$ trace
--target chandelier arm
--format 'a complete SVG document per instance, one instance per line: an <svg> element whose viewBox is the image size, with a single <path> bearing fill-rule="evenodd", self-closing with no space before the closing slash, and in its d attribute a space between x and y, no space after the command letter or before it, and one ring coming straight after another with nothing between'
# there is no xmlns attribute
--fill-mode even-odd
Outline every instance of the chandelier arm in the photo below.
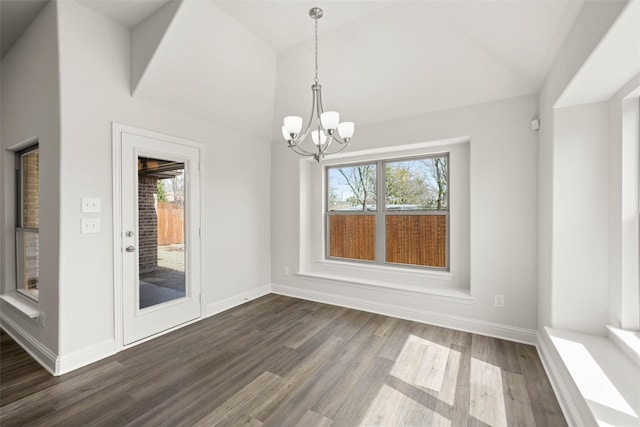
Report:
<svg viewBox="0 0 640 427"><path fill-rule="evenodd" d="M325 153L328 155L334 155L339 153L345 149L348 145L349 144L343 144L345 145L341 145L339 149L336 151L329 153ZM323 154L325 154L324 151Z"/></svg>
<svg viewBox="0 0 640 427"><path fill-rule="evenodd" d="M290 148L296 153L300 155L309 157L311 156L315 156L318 154L316 153L310 152L306 150L304 150L301 146L297 145L292 145L288 147Z"/></svg>
<svg viewBox="0 0 640 427"><path fill-rule="evenodd" d="M314 113L316 110L316 102L317 96L316 91L320 89L316 82L316 84L312 85L312 95L311 110L309 115L309 119L306 128L302 137L304 140L309 133L310 132L312 123L313 123Z"/></svg>
<svg viewBox="0 0 640 427"><path fill-rule="evenodd" d="M333 132L330 133L323 125L321 119L321 114L325 112L324 111L322 101L322 97L321 90L318 91L317 111L318 109L317 117L319 126L319 130L321 130L328 136L329 140L333 137Z"/></svg>
<svg viewBox="0 0 640 427"><path fill-rule="evenodd" d="M324 155L327 151L329 148L331 144L331 138L327 137L327 142L320 147L318 147L319 154L320 153ZM330 153L328 154L332 154L334 153Z"/></svg>
<svg viewBox="0 0 640 427"><path fill-rule="evenodd" d="M319 119L321 114L324 113L323 105L322 100L322 98L321 85L318 90L318 119Z"/></svg>
<svg viewBox="0 0 640 427"><path fill-rule="evenodd" d="M313 123L314 114L316 107L316 91L313 84L312 86L312 95L311 110L308 122L306 127L303 133L296 138L289 140L292 141L289 145L297 146L305 140L309 133L311 128L311 124Z"/></svg>
<svg viewBox="0 0 640 427"><path fill-rule="evenodd" d="M336 135L337 129L330 133L322 124L322 121L320 120L320 116L323 112L322 97L321 91L318 92L318 121L320 129L327 135L329 139L333 139L340 144L345 145L349 143L343 139L338 135Z"/></svg>
<svg viewBox="0 0 640 427"><path fill-rule="evenodd" d="M303 134L294 139L286 140L289 142L289 146L299 146L304 140L307 136L309 132L309 126L307 126L307 128Z"/></svg>
<svg viewBox="0 0 640 427"><path fill-rule="evenodd" d="M348 141L346 141L338 135L337 136L335 131L334 134L331 135L331 138L340 144L346 146L348 143Z"/></svg>

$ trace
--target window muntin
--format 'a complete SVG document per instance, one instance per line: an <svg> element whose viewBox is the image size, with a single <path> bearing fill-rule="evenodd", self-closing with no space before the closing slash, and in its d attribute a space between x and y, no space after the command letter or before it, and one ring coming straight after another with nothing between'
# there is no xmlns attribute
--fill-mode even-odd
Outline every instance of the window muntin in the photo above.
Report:
<svg viewBox="0 0 640 427"><path fill-rule="evenodd" d="M37 300L39 295L39 151L38 144L16 153L17 172L16 187L17 202L16 223L15 235L16 243L16 290L29 297Z"/></svg>
<svg viewBox="0 0 640 427"><path fill-rule="evenodd" d="M374 263L449 270L449 158L448 153L421 157L398 160L380 160L374 163L332 166L326 168L327 189L326 198L326 258L341 260L360 260ZM376 209L376 200L384 201L384 205ZM380 176L376 176L376 170L385 172Z"/></svg>

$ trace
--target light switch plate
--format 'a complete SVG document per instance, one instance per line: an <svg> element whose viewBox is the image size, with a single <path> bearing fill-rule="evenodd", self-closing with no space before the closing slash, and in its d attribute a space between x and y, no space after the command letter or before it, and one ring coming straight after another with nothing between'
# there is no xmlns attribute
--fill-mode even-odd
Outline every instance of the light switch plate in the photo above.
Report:
<svg viewBox="0 0 640 427"><path fill-rule="evenodd" d="M82 232L83 234L88 233L96 233L100 232L100 219L98 218L83 218L82 221Z"/></svg>
<svg viewBox="0 0 640 427"><path fill-rule="evenodd" d="M84 198L83 196L82 201L82 207L81 212L84 213L99 213L101 208L100 203L101 202L99 198Z"/></svg>

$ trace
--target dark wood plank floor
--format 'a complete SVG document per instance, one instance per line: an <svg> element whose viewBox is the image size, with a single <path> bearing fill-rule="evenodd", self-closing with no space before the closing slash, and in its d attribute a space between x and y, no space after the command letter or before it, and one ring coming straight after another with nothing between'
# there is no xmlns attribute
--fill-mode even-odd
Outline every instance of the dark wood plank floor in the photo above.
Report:
<svg viewBox="0 0 640 427"><path fill-rule="evenodd" d="M3 427L18 425L51 426L229 425L302 426L412 425L421 426L566 426L565 421L534 347L501 340L344 308L275 295L269 295L122 352L102 361L60 377L53 377L40 367L5 333L1 334L0 423Z"/></svg>

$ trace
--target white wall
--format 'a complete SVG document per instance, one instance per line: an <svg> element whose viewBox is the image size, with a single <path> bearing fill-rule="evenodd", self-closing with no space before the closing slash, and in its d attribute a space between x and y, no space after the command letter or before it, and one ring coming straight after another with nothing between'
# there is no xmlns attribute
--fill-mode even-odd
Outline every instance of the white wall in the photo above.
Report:
<svg viewBox="0 0 640 427"><path fill-rule="evenodd" d="M135 94L138 86L163 39L175 17L176 14L184 0L174 0L170 1L157 11L139 23L130 31L131 43L131 93Z"/></svg>
<svg viewBox="0 0 640 427"><path fill-rule="evenodd" d="M585 2L575 22L549 73L539 96L539 106L541 125L538 146L538 198L537 202L538 222L538 266L537 270L538 280L538 330L543 331L544 326L553 326L555 322L555 314L561 310L554 297L558 284L554 282L554 271L560 265L556 255L554 237L557 230L554 202L556 161L555 156L555 113L554 106L573 78L628 3L624 1L614 2Z"/></svg>
<svg viewBox="0 0 640 427"><path fill-rule="evenodd" d="M531 330L536 326L536 207L537 133L531 130L530 122L537 114L536 96L527 96L386 122L357 128L349 150L360 150L468 136L471 140L470 178L471 182L470 209L471 214L470 281L471 293L475 300L471 305L364 287L353 287L334 281L302 280L294 275L283 276L283 267L299 266L299 157L286 148L284 141L275 141L272 151L272 281L295 290L323 293L332 298L354 298L380 306L393 305L408 312L437 314L442 319L452 315L479 323L486 322ZM494 296L497 292L505 295L505 308L494 308Z"/></svg>
<svg viewBox="0 0 640 427"><path fill-rule="evenodd" d="M59 222L60 166L60 145L58 72L57 15L55 2L49 2L1 62L2 80L1 135L3 155L1 183L5 191L1 206L4 213L0 238L4 246L0 287L3 293L15 288L14 236L15 180L13 165L14 158L11 151L3 151L37 137L40 145L40 281L39 285L40 299L40 311L45 312L45 327L2 302L2 315L6 316L34 339L53 353L58 351Z"/></svg>
<svg viewBox="0 0 640 427"><path fill-rule="evenodd" d="M637 34L637 20L619 18L630 12L631 1L595 1L585 3L546 80L539 97L541 128L539 139L538 200L538 343L541 356L564 412L571 424L586 425L593 423L593 414L577 386L588 378L572 378L569 367L585 361L568 359L550 339L551 328L579 331L567 335L577 341L593 335L604 335L606 324L619 315L622 297L620 292L622 235L621 219L622 197L620 167L622 160L621 133L622 105L609 100L617 88L625 85L630 63L637 58L636 40L619 34ZM609 357L608 363L619 364L620 360ZM630 378L631 383L615 385L624 389L634 381ZM605 373L610 371L599 362ZM619 358L627 358L620 352Z"/></svg>
<svg viewBox="0 0 640 427"><path fill-rule="evenodd" d="M604 334L608 316L609 182L609 134L608 103L602 102L583 106L562 108L555 110L554 122L553 207L554 227L553 316L553 327L563 329Z"/></svg>
<svg viewBox="0 0 640 427"><path fill-rule="evenodd" d="M155 51L134 93L137 98L208 121L213 120L223 124L227 127L262 138L271 131L276 67L276 54L274 50L228 14L212 1L186 0L181 3L171 22L159 49ZM134 41L139 33L134 29ZM145 34L155 36L158 31Z"/></svg>
<svg viewBox="0 0 640 427"><path fill-rule="evenodd" d="M60 355L66 355L114 339L112 216L112 202L111 121L118 122L199 141L206 143L205 182L206 275L204 279L208 305L268 284L270 279L269 251L270 247L270 182L263 177L270 175L270 141L227 128L211 120L200 120L132 98L130 94L130 35L127 29L75 2L59 2L62 152L61 156L60 289L61 297L60 312L61 320ZM99 197L102 203L102 231L97 234L80 234L80 197Z"/></svg>

